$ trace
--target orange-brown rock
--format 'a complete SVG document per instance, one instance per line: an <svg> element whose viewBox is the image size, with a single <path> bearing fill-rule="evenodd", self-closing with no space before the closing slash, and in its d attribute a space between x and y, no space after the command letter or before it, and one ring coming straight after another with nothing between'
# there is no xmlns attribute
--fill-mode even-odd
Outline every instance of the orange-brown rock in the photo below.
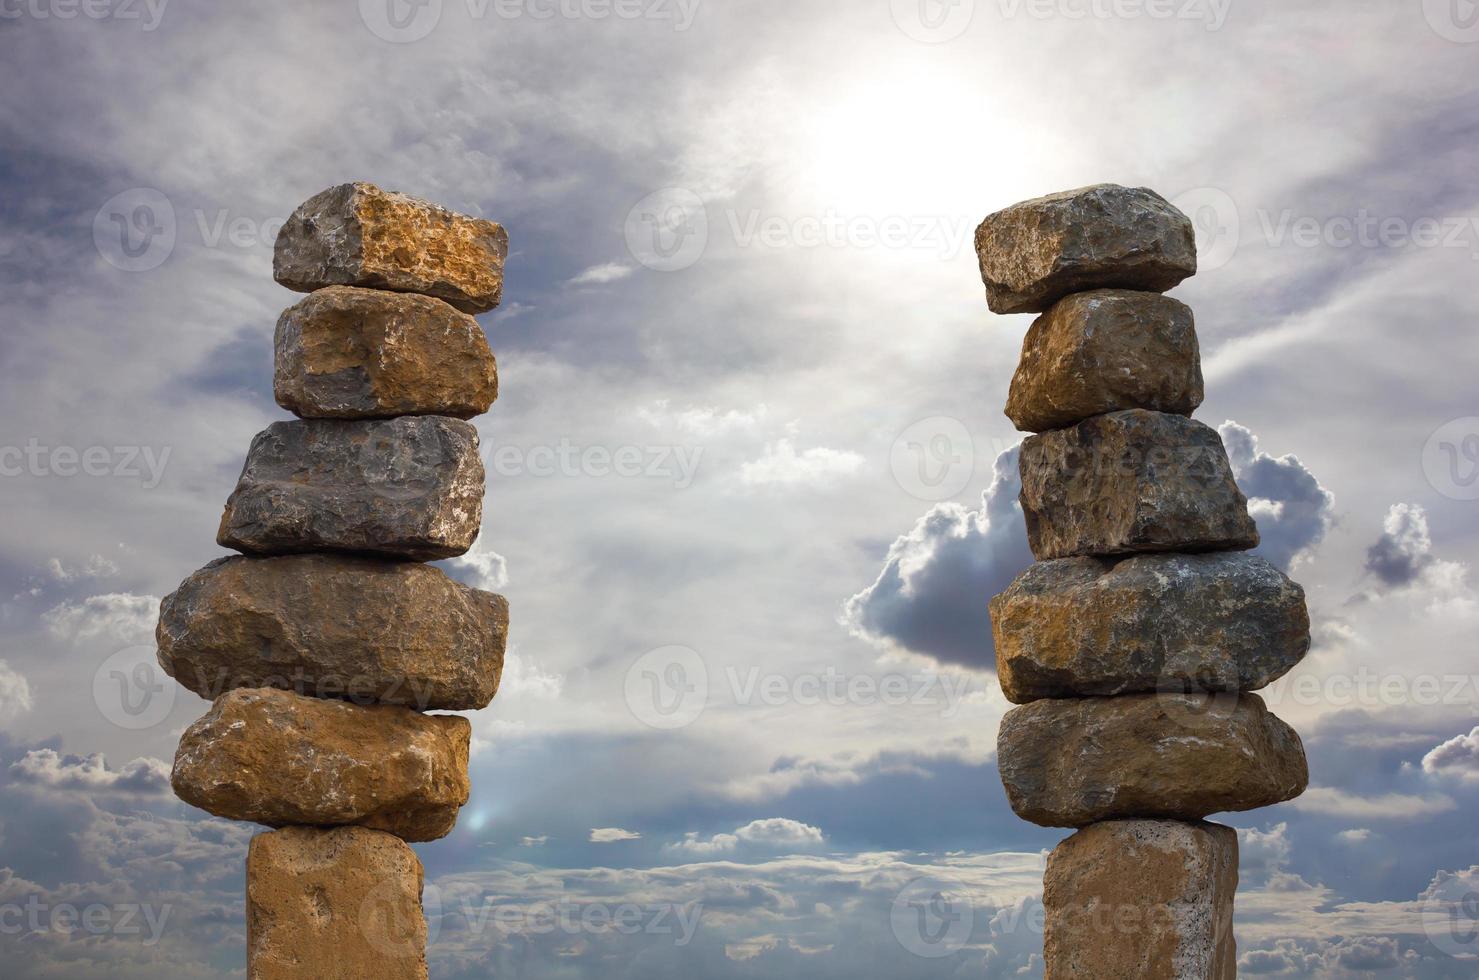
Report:
<svg viewBox="0 0 1479 980"><path fill-rule="evenodd" d="M326 829L293 827L256 835L247 850L247 980L363 980L426 980L427 924L422 912L423 867L410 847L390 834L356 827Z"/></svg>
<svg viewBox="0 0 1479 980"><path fill-rule="evenodd" d="M1163 820L1118 820L1089 826L1063 841L1049 856L1044 880L1045 980L1236 980L1236 951L1233 930L1233 907L1238 878L1237 832L1222 825Z"/></svg>
<svg viewBox="0 0 1479 980"><path fill-rule="evenodd" d="M467 422L436 416L412 416L383 420L305 420L274 423L254 438L237 485L227 502L217 536L218 544L250 554L267 555L332 550L420 560L448 559L465 553L475 541L480 527L484 480L476 429Z"/></svg>
<svg viewBox="0 0 1479 980"><path fill-rule="evenodd" d="M497 222L465 216L399 193L385 191L371 184L360 182L330 187L299 206L280 230L274 249L274 275L279 284L304 293L337 284L418 293L443 299L461 311L475 314L493 309L500 302L509 236Z"/></svg>
<svg viewBox="0 0 1479 980"><path fill-rule="evenodd" d="M279 405L303 418L377 418L430 414L466 419L486 412L497 396L496 362L478 321L441 300L420 295L334 285L315 292L280 315L275 332L275 396Z"/></svg>
<svg viewBox="0 0 1479 980"><path fill-rule="evenodd" d="M165 671L191 691L210 700L234 688L280 688L315 697L401 705L422 710L465 710L485 707L495 695L504 662L509 610L504 597L460 584L432 566L416 563L320 554L262 558L232 557L219 559L189 577L162 602L157 630L158 658Z"/></svg>
<svg viewBox="0 0 1479 980"><path fill-rule="evenodd" d="M1025 337L1020 362L1011 384L1006 413L1020 431L1040 432L1072 425L1092 416L1120 410L1138 408L1189 416L1203 401L1203 379L1192 311L1185 304L1157 293L1125 290L1096 290L1066 296L1033 322Z"/></svg>
<svg viewBox="0 0 1479 980"><path fill-rule="evenodd" d="M977 229L975 242L990 309L998 313L1041 312L1069 293L1108 288L1164 292L1196 272L1196 248L1191 220L1153 190L1101 184L1023 202L988 216Z"/></svg>
<svg viewBox="0 0 1479 980"><path fill-rule="evenodd" d="M1222 440L1214 429L1182 416L1136 409L1095 416L1069 428L1049 431L1024 439L1020 453L1021 501L1031 549L1038 560L1084 555L1111 555L1141 552L1243 550L1255 547L1260 539L1245 498L1236 484Z"/></svg>
<svg viewBox="0 0 1479 980"><path fill-rule="evenodd" d="M357 825L385 831L409 841L430 841L447 835L469 794L468 759L471 726L464 717L427 715L396 706L361 706L268 689L239 689L218 697L211 709L185 732L178 747L172 775L173 789L182 800L218 816L278 827L293 825Z"/></svg>
<svg viewBox="0 0 1479 980"><path fill-rule="evenodd" d="M1004 696L1017 704L1042 699L1166 691L1232 692L1258 690L1284 675L1302 660L1310 647L1310 623L1303 589L1262 558L1239 552L1197 554L1146 554L1121 559L1065 558L1034 564L989 603L998 674Z"/></svg>
<svg viewBox="0 0 1479 980"><path fill-rule="evenodd" d="M1003 717L998 738L998 765L1011 806L1020 818L1043 826L1078 827L1115 818L1152 817L1197 820L1217 812L1250 810L1289 800L1303 792L1309 779L1305 754L1296 732L1269 712L1257 694L1142 694L1110 697L1037 701L1011 710Z"/></svg>

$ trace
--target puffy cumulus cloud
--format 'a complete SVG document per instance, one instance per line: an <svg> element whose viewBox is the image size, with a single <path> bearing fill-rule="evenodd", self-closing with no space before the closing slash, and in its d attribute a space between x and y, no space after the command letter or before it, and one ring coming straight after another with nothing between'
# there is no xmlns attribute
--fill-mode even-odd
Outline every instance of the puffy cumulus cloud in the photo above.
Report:
<svg viewBox="0 0 1479 980"><path fill-rule="evenodd" d="M88 597L80 602L63 602L42 614L42 621L52 636L60 640L79 643L99 639L107 639L118 646L146 643L152 639L160 601L156 596L124 593L111 593Z"/></svg>
<svg viewBox="0 0 1479 980"><path fill-rule="evenodd" d="M1306 556L1323 538L1333 523L1334 497L1293 454L1275 457L1259 450L1257 437L1245 427L1230 419L1217 428L1227 451L1237 483L1249 500L1249 511L1257 523L1262 541L1255 552L1286 571Z"/></svg>
<svg viewBox="0 0 1479 980"><path fill-rule="evenodd" d="M1433 748L1423 756L1421 765L1425 773L1436 776L1452 776L1468 781L1479 781L1479 727L1475 727L1469 733L1457 735Z"/></svg>
<svg viewBox="0 0 1479 980"><path fill-rule="evenodd" d="M1397 502L1391 506L1384 518L1382 533L1367 550L1364 568L1386 590L1420 589L1436 602L1456 602L1461 605L1471 597L1467 579L1468 569L1464 563L1439 559L1434 553L1426 512L1421 506Z"/></svg>
<svg viewBox="0 0 1479 980"><path fill-rule="evenodd" d="M589 841L593 843L609 843L641 839L642 834L619 828L591 828L589 837Z"/></svg>
<svg viewBox="0 0 1479 980"><path fill-rule="evenodd" d="M490 591L502 588L508 584L508 571L506 558L486 544L484 536L480 533L471 548L464 554L447 562L448 571L455 577L477 588Z"/></svg>
<svg viewBox="0 0 1479 980"><path fill-rule="evenodd" d="M1033 562L1018 499L1020 488L1017 446L997 456L992 485L984 492L980 509L972 511L954 501L933 506L908 533L893 541L875 583L845 601L841 621L853 634L886 648L894 647L979 669L994 669L994 648L987 605L991 597L1004 590L1016 576Z"/></svg>
<svg viewBox="0 0 1479 980"><path fill-rule="evenodd" d="M147 795L164 795L170 792L170 764L154 758L136 758L118 769L110 769L103 754L99 753L84 757L64 756L52 749L36 749L29 752L8 768L13 781L63 790L78 790L90 793L111 792Z"/></svg>
<svg viewBox="0 0 1479 980"><path fill-rule="evenodd" d="M779 850L793 850L819 846L825 843L826 837L819 828L788 818L765 818L752 821L730 833L718 833L706 839L696 832L689 832L683 840L666 846L664 850L669 853L693 856L709 856L732 853L747 845L756 849Z"/></svg>
<svg viewBox="0 0 1479 980"><path fill-rule="evenodd" d="M7 721L30 709L33 705L32 693L27 679L13 668L4 660L0 660L0 721Z"/></svg>
<svg viewBox="0 0 1479 980"><path fill-rule="evenodd" d="M739 470L739 482L746 487L776 486L783 487L819 487L828 485L859 472L867 460L856 452L815 446L798 452L791 438L782 438L765 445L761 455L758 459L742 463Z"/></svg>

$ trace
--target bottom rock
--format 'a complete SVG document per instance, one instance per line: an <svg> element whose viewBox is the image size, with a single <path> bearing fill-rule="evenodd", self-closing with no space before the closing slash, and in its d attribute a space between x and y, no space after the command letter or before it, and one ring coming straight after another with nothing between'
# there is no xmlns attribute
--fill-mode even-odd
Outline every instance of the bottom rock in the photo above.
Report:
<svg viewBox="0 0 1479 980"><path fill-rule="evenodd" d="M411 848L390 834L355 827L328 829L293 827L258 835L251 841L247 861L247 980L358 980L367 976L385 980L426 980L427 925L422 912L423 867Z"/></svg>
<svg viewBox="0 0 1479 980"><path fill-rule="evenodd" d="M1231 828L1214 824L1156 820L1121 820L1091 825L1065 840L1049 856L1044 882L1045 980L1233 980L1237 976L1232 907L1238 879L1237 836Z"/></svg>

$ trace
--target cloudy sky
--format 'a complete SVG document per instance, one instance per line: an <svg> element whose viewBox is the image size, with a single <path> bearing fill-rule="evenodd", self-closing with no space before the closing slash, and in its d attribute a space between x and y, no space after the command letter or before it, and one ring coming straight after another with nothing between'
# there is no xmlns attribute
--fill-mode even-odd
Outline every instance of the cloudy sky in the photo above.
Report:
<svg viewBox="0 0 1479 980"><path fill-rule="evenodd" d="M1209 388L1199 418L1220 429L1264 536L1263 552L1308 588L1316 644L1305 665L1266 694L1306 738L1313 784L1301 801L1241 816L1240 973L1251 976L1459 978L1479 976L1478 673L1479 407L1474 400L1479 308L1479 8L1466 0L385 0L214 4L182 0L0 0L0 494L0 941L7 977L211 978L243 976L242 859L251 831L175 802L166 779L177 736L206 706L149 671L158 599L216 555L214 529L252 434L286 415L271 402L270 331L295 296L271 281L271 240L293 206L330 184L363 179L504 222L512 236L504 306L480 319L499 358L503 396L479 425L489 471L483 540L450 574L509 595L515 620L503 691L475 720L474 795L449 839L417 848L427 868L434 977L1039 977L1041 860L1064 834L1024 825L1008 809L993 764L1000 715L985 602L1029 562L1015 496L1015 432L1000 411L1028 317L989 314L968 242L982 216L1018 200L1102 180L1156 188L1196 218L1203 272L1174 293L1196 309ZM915 902L940 891L960 910L944 934L919 932Z"/></svg>

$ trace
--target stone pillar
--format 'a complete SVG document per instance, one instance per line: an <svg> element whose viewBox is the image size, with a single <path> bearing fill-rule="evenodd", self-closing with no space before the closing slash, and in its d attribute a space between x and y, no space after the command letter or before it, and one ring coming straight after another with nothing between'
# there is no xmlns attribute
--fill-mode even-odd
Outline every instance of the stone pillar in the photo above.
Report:
<svg viewBox="0 0 1479 980"><path fill-rule="evenodd" d="M1028 331L1005 411L1019 429L1032 433L1020 448L1021 502L1035 563L990 604L1002 692L1017 706L1002 719L997 758L1009 800L1018 816L1040 825L1078 829L1049 856L1044 892L1046 978L1203 980L1236 976L1231 910L1237 877L1236 834L1202 818L1270 805L1297 797L1308 784L1307 764L1299 737L1252 693L1290 671L1309 650L1309 624L1303 590L1266 561L1246 554L1259 538L1216 431L1190 418L1204 394L1191 309L1161 294L1196 272L1191 220L1151 190L1099 185L1018 204L984 219L975 240L990 308L997 313L1040 313Z"/></svg>
<svg viewBox="0 0 1479 980"><path fill-rule="evenodd" d="M298 420L274 423L254 439L220 525L217 542L242 554L218 559L192 575L162 602L157 636L160 662L172 678L214 704L182 737L171 778L178 797L215 815L282 828L253 838L247 862L248 979L427 978L421 864L405 841L432 841L449 833L469 795L467 719L425 712L482 709L497 693L509 620L504 597L463 586L424 562L465 554L479 534L484 482L476 429L465 420L488 410L497 395L496 363L474 314L497 306L508 239L502 227L359 182L331 188L298 207L275 242L274 273L278 283L310 294L280 316L275 335L275 397Z"/></svg>

